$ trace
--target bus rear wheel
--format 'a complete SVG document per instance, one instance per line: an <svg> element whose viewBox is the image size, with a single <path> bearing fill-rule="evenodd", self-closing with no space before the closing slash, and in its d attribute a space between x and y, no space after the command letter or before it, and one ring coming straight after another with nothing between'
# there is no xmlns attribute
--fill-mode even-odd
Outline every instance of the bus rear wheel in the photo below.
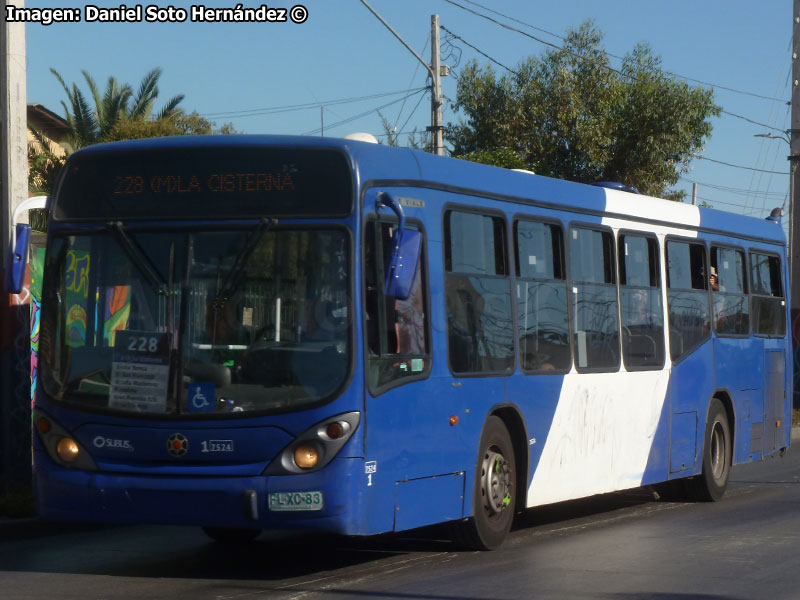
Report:
<svg viewBox="0 0 800 600"><path fill-rule="evenodd" d="M732 453L732 441L727 413L721 401L717 398L713 398L710 405L705 431L702 470L700 474L687 482L692 496L698 501L717 501L721 499L726 489L730 472Z"/></svg>
<svg viewBox="0 0 800 600"><path fill-rule="evenodd" d="M250 542L260 535L261 530L257 529L218 527L202 527L204 533L214 541L227 544L237 544Z"/></svg>
<svg viewBox="0 0 800 600"><path fill-rule="evenodd" d="M485 550L493 550L502 545L510 531L516 508L516 464L510 435L502 420L494 415L487 419L480 441L480 453L477 460L473 492L473 517L455 524L454 539L457 543L470 549Z"/></svg>

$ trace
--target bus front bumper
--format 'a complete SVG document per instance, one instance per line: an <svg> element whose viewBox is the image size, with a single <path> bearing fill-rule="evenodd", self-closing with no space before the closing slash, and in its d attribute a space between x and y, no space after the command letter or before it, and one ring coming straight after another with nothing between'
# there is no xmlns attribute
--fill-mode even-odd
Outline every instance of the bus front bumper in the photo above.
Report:
<svg viewBox="0 0 800 600"><path fill-rule="evenodd" d="M357 472L353 461L364 462L358 458L337 458L323 470L305 475L237 477L219 476L157 476L149 474L122 474L83 471L61 468L42 455L37 455L35 480L38 515L44 519L75 520L93 522L185 525L243 528L316 530L355 535L361 534L359 495L352 493L351 473Z"/></svg>

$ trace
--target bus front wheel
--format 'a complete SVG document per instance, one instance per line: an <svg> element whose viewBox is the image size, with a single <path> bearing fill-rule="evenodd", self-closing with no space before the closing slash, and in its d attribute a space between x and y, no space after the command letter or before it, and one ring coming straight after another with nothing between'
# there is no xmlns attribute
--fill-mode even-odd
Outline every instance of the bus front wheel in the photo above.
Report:
<svg viewBox="0 0 800 600"><path fill-rule="evenodd" d="M705 431L702 469L701 473L688 482L691 492L695 499L702 501L717 501L721 499L727 486L731 466L732 448L732 441L727 413L721 401L717 398L713 398L710 405Z"/></svg>
<svg viewBox="0 0 800 600"><path fill-rule="evenodd" d="M507 429L500 417L490 416L487 420L480 440L480 453L477 460L473 490L473 517L455 524L454 538L456 542L471 549L486 550L496 549L504 542L510 531L516 508L516 466L512 443Z"/></svg>

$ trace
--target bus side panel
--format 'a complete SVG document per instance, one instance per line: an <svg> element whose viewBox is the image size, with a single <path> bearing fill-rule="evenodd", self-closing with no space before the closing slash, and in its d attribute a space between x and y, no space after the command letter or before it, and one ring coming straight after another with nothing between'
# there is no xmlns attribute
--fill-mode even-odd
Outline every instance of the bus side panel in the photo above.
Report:
<svg viewBox="0 0 800 600"><path fill-rule="evenodd" d="M700 458L703 449L705 425L709 403L715 389L714 348L712 343L706 342L672 368L671 383L670 388L673 424L670 435L671 456L670 473L671 478L690 476L698 473L702 465ZM696 413L696 424L694 435L694 451L692 456L686 456L677 449L687 441L687 436L691 437L691 432L685 428L690 421L689 413ZM676 421L680 426L675 427Z"/></svg>
<svg viewBox="0 0 800 600"><path fill-rule="evenodd" d="M648 485L665 481L668 479L670 460L670 434L671 396L668 386L658 423L648 458L645 471L642 478L641 485Z"/></svg>
<svg viewBox="0 0 800 600"><path fill-rule="evenodd" d="M761 429L764 423L764 396L761 390L764 384L764 347L763 340L756 338L738 339L717 337L714 341L716 358L715 365L717 388L725 391L732 400L735 420L733 447L733 463L747 462L760 456L762 446L752 443L760 436L756 435Z"/></svg>
<svg viewBox="0 0 800 600"><path fill-rule="evenodd" d="M551 428L564 384L565 375L528 375L516 374L506 381L507 400L518 407L526 423L528 432L529 468L525 481L530 484L537 469Z"/></svg>
<svg viewBox="0 0 800 600"><path fill-rule="evenodd" d="M478 443L488 407L503 403L503 378L466 378L454 381L452 376L434 376L429 379L404 385L367 399L368 424L366 466L374 471L363 489L369 519L366 534L411 528L470 515L472 486ZM451 424L451 417L455 417L455 424ZM417 509L424 506L424 513Z"/></svg>
<svg viewBox="0 0 800 600"><path fill-rule="evenodd" d="M528 492L527 505L533 506L641 486L646 473L658 467L648 465L651 457L658 456L657 461L663 461L662 450L654 453L652 445L663 442L663 418L669 380L669 369L650 371L579 374L574 372L566 375L553 419Z"/></svg>
<svg viewBox="0 0 800 600"><path fill-rule="evenodd" d="M766 456L784 447L784 437L783 432L791 422L785 415L786 390L785 386L786 376L786 359L783 349L765 351L764 356L764 421L765 425L764 432L764 445L763 452Z"/></svg>

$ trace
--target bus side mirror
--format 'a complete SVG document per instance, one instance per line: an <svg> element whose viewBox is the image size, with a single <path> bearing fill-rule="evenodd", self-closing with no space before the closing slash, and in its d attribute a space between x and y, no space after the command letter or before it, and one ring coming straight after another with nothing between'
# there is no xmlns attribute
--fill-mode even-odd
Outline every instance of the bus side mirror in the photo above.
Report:
<svg viewBox="0 0 800 600"><path fill-rule="evenodd" d="M385 192L379 192L376 204L388 207L397 215L399 223L392 236L390 254L386 269L386 277L384 289L384 294L404 301L409 297L415 276L421 249L422 237L420 232L405 228L405 217L400 202Z"/></svg>
<svg viewBox="0 0 800 600"><path fill-rule="evenodd" d="M28 248L30 236L30 226L25 224L17 224L15 240L13 250L9 257L9 261L7 266L5 286L8 293L17 294L21 291L23 286L28 255Z"/></svg>
<svg viewBox="0 0 800 600"><path fill-rule="evenodd" d="M388 267L385 294L401 300L408 300L415 277L420 256L422 237L420 232L407 229L397 229L392 236L392 247L398 249L397 254L393 253Z"/></svg>

